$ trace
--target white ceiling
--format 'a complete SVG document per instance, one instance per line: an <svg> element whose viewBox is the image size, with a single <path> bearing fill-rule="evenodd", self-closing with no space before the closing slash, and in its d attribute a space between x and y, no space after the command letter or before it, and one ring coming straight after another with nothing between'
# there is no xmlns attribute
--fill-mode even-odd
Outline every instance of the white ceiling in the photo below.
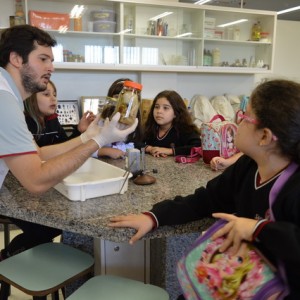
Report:
<svg viewBox="0 0 300 300"><path fill-rule="evenodd" d="M278 11L286 9L297 6L300 6L300 0L212 0L211 2L204 4L207 5L221 6L232 7L239 7L243 6L245 8L250 9L265 10ZM285 20L300 21L300 10L284 14L278 15L278 20ZM192 3L196 2L196 0L179 0L179 2Z"/></svg>

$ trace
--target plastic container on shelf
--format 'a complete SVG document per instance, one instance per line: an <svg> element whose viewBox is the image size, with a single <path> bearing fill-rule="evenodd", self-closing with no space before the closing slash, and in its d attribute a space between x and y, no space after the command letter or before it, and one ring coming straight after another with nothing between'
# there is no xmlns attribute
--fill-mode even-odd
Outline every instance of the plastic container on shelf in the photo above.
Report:
<svg viewBox="0 0 300 300"><path fill-rule="evenodd" d="M210 50L208 50L204 49L203 64L203 66L212 66L212 54Z"/></svg>
<svg viewBox="0 0 300 300"><path fill-rule="evenodd" d="M233 40L234 38L234 28L232 27L227 27L225 30L225 39L229 40Z"/></svg>
<svg viewBox="0 0 300 300"><path fill-rule="evenodd" d="M142 85L139 83L131 81L125 81L123 84L123 88L120 94L119 95L117 104L115 110L114 114L118 112L120 112L121 116L120 117L119 122L128 125L132 125L134 122L138 112L141 100L140 93L142 89Z"/></svg>
<svg viewBox="0 0 300 300"><path fill-rule="evenodd" d="M133 33L133 23L134 23L132 15L126 15L124 18L124 29L130 30L128 31L131 33Z"/></svg>
<svg viewBox="0 0 300 300"><path fill-rule="evenodd" d="M269 42L269 33L267 32L261 32L260 36L261 34L260 41L263 42Z"/></svg>
<svg viewBox="0 0 300 300"><path fill-rule="evenodd" d="M108 21L95 21L93 24L93 31L96 32L101 32L114 33L116 30L116 22Z"/></svg>
<svg viewBox="0 0 300 300"><path fill-rule="evenodd" d="M238 27L234 27L233 36L233 40L237 40L236 41L240 40L240 29Z"/></svg>
<svg viewBox="0 0 300 300"><path fill-rule="evenodd" d="M212 65L215 66L220 66L221 64L221 53L219 48L216 48L212 50Z"/></svg>
<svg viewBox="0 0 300 300"><path fill-rule="evenodd" d="M115 20L115 11L111 10L103 9L99 9L101 10L93 11L90 14L90 16L92 21L109 21L114 22Z"/></svg>

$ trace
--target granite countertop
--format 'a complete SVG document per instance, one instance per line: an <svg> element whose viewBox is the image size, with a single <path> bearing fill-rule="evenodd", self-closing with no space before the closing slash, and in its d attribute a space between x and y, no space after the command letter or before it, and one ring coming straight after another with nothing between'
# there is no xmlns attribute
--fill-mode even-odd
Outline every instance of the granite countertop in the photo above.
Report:
<svg viewBox="0 0 300 300"><path fill-rule="evenodd" d="M116 242L123 242L128 241L130 236L135 232L131 229L112 229L107 226L109 217L120 214L137 213L151 209L152 205L165 199L171 199L177 195L187 195L193 192L197 188L206 184L207 181L219 174L219 173L212 170L200 160L192 164L181 164L175 163L173 157L163 158L155 158L146 154L146 164L148 173L156 178L156 183L146 186L136 185L130 179L127 192L122 195L118 194L89 199L83 202L71 201L57 191L53 188L39 196L33 195L26 191L10 173L6 178L0 192L0 214L3 215L33 222L88 236L95 237ZM163 226L145 236L145 238L154 238L165 237L199 231L207 228L211 223L212 219L205 219L200 221L189 223L185 225L169 226ZM125 160L116 160L108 159L104 161L124 169L125 165ZM153 173L153 169L157 169L157 173Z"/></svg>

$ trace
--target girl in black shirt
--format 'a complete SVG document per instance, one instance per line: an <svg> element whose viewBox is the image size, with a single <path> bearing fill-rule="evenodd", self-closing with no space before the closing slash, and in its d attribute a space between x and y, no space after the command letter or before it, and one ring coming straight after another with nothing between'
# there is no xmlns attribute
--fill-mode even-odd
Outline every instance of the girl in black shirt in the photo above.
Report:
<svg viewBox="0 0 300 300"><path fill-rule="evenodd" d="M221 174L208 182L206 187L199 187L193 194L186 196L177 196L171 200L165 200L154 205L151 211L135 215L111 217L110 227L131 227L138 230L129 243L133 243L157 226L181 224L209 217L222 218L229 222L215 234L214 238L225 235L226 239L219 250L224 251L229 248L232 254L238 253L243 242L253 242L269 260L275 263L280 261L284 268L290 293L285 299L300 300L300 287L299 283L300 261L300 167L291 175L278 194L272 207L272 211L275 217L275 221L270 220L269 194L278 176L293 162L300 164L300 84L289 80L270 80L259 85L253 92L244 115L242 115L235 140L236 145L244 154L238 161L229 167Z"/></svg>
<svg viewBox="0 0 300 300"><path fill-rule="evenodd" d="M53 82L49 81L46 91L41 92L33 95L24 101L25 112L25 116L28 128L31 132L35 140L39 147L61 143L78 136L87 129L88 125L94 120L95 116L90 112L86 112L81 119L78 126L74 127L71 134L67 135L64 129L60 123L56 112L57 106L57 91Z"/></svg>
<svg viewBox="0 0 300 300"><path fill-rule="evenodd" d="M200 134L198 128L193 124L192 119L181 96L177 92L170 90L161 91L154 99L145 125L145 131L144 140L146 144L145 152L157 157L165 157L171 155L189 155L192 147L197 147L201 146Z"/></svg>

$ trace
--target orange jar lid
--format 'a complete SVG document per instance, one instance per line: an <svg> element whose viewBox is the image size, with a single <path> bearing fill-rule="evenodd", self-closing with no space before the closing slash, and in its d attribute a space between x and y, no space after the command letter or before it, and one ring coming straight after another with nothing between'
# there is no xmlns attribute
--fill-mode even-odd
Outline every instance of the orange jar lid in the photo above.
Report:
<svg viewBox="0 0 300 300"><path fill-rule="evenodd" d="M142 84L136 82L130 81L124 81L124 84L123 85L127 87L131 87L139 90L142 90L142 86L143 88Z"/></svg>

